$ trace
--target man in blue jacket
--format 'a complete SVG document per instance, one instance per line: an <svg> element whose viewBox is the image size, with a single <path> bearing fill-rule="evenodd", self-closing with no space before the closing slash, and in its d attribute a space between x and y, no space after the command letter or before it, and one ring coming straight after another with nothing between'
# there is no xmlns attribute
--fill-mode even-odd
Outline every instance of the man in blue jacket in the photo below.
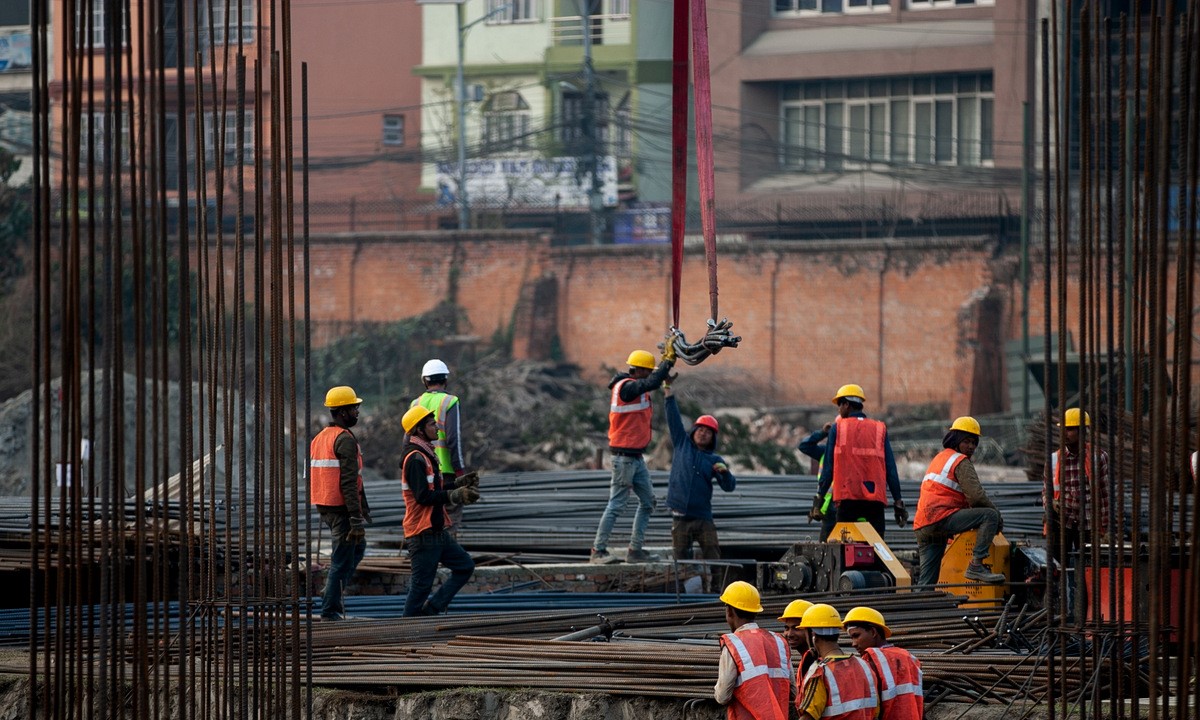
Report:
<svg viewBox="0 0 1200 720"><path fill-rule="evenodd" d="M712 512L713 483L714 479L725 492L731 492L735 489L736 479L721 456L716 453L719 426L715 418L709 415L703 415L697 419L690 431L685 430L676 400L671 392L669 383L663 383L666 418L673 445L673 454L667 493L667 503L672 515L672 536L673 554L676 560L691 560L693 542L699 544L702 558L706 560L720 559L720 549Z"/></svg>

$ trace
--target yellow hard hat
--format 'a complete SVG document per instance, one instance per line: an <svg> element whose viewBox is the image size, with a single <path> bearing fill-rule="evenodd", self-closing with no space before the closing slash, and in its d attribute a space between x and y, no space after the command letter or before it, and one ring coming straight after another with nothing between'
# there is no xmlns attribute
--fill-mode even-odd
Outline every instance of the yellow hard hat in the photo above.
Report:
<svg viewBox="0 0 1200 720"><path fill-rule="evenodd" d="M854 384L845 384L839 388L832 401L836 406L841 398L853 398L855 402L861 403L865 402L865 394L861 386Z"/></svg>
<svg viewBox="0 0 1200 720"><path fill-rule="evenodd" d="M360 404L364 401L357 396L352 387L348 386L337 386L328 390L325 399L324 405L329 408Z"/></svg>
<svg viewBox="0 0 1200 720"><path fill-rule="evenodd" d="M720 601L737 609L751 613L759 613L763 611L760 594L754 586L744 581L734 581L727 586L720 597Z"/></svg>
<svg viewBox="0 0 1200 720"><path fill-rule="evenodd" d="M841 617L835 608L830 605L822 603L813 605L804 612L800 625L803 628L832 628L841 629L842 625Z"/></svg>
<svg viewBox="0 0 1200 720"><path fill-rule="evenodd" d="M1063 427L1079 427L1081 414L1083 418L1083 424L1090 427L1090 414L1083 412L1078 408L1070 408L1064 413Z"/></svg>
<svg viewBox="0 0 1200 720"><path fill-rule="evenodd" d="M402 417L402 427L406 433L411 433L413 429L419 425L426 417L434 413L430 410L420 405L417 405L410 408Z"/></svg>
<svg viewBox="0 0 1200 720"><path fill-rule="evenodd" d="M843 625L860 624L869 624L877 626L881 629L884 637L889 638L893 632L886 626L883 615L875 609L863 606L859 606L852 609L847 613L844 619Z"/></svg>
<svg viewBox="0 0 1200 720"><path fill-rule="evenodd" d="M808 608L812 607L813 603L802 599L798 599L790 602L786 607L782 615L777 619L782 620L792 618L800 619Z"/></svg>
<svg viewBox="0 0 1200 720"><path fill-rule="evenodd" d="M977 435L981 435L981 426L975 418L968 416L963 416L954 420L951 426L950 430L958 430Z"/></svg>
<svg viewBox="0 0 1200 720"><path fill-rule="evenodd" d="M635 350L629 356L627 360L627 365L631 367L636 367L648 369L653 369L656 367L654 357L651 353L643 350Z"/></svg>

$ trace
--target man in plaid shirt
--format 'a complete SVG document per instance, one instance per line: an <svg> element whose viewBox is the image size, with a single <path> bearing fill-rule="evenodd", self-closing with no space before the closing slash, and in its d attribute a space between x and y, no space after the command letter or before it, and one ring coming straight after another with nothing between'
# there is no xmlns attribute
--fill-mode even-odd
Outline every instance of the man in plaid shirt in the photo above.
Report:
<svg viewBox="0 0 1200 720"><path fill-rule="evenodd" d="M1077 571L1082 564L1077 553L1093 534L1107 538L1111 522L1108 493L1109 473L1107 453L1084 442L1083 437L1090 424L1090 416L1076 407L1066 410L1061 427L1063 448L1054 452L1047 471L1052 481L1052 496L1049 529L1050 549L1056 554L1065 542L1066 562L1073 580L1067 583L1069 617L1082 618L1086 614L1087 590L1083 574Z"/></svg>

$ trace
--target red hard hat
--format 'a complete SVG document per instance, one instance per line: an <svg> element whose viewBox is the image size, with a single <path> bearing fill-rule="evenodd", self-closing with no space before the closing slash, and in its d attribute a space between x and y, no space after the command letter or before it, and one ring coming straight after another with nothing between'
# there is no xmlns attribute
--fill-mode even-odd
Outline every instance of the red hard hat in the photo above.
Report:
<svg viewBox="0 0 1200 720"><path fill-rule="evenodd" d="M718 421L712 415L702 415L695 421L695 426L702 426L710 428L715 433L719 431Z"/></svg>

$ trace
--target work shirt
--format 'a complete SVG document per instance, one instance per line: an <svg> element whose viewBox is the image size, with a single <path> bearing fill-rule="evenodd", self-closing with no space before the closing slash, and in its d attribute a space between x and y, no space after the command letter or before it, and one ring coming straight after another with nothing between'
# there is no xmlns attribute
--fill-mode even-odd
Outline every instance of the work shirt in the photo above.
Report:
<svg viewBox="0 0 1200 720"><path fill-rule="evenodd" d="M338 463L339 473L339 486L343 503L339 505L330 505L316 504L319 510L346 511L352 518L369 518L369 508L360 477L361 452L359 444L351 431L330 422L325 431L335 428L339 430L333 442L333 453Z"/></svg>
<svg viewBox="0 0 1200 720"><path fill-rule="evenodd" d="M421 406L433 412L439 428L439 436L434 446L439 464L439 470L444 474L461 474L465 467L461 446L460 403L457 397L441 389L427 391L412 401L410 407Z"/></svg>
<svg viewBox="0 0 1200 720"><path fill-rule="evenodd" d="M799 444L797 449L802 453L813 460L821 462L825 454L826 446L821 444L828 437L829 433L822 428L812 432L803 439Z"/></svg>
<svg viewBox="0 0 1200 720"><path fill-rule="evenodd" d="M671 364L663 361L646 378L635 379L627 372L618 373L613 377L608 386L611 391L619 384L616 394L621 404L634 403L641 395L647 395L660 387L670 373ZM648 445L651 436L650 423L650 413L646 412L645 427L639 429L639 434L645 438L646 442L635 447L627 443L613 443L613 437L622 437L628 433L625 429L618 430L614 424L614 417L622 414L611 412L611 406L619 404L613 401L610 405L610 425L609 434L611 450L628 453L642 453Z"/></svg>
<svg viewBox="0 0 1200 720"><path fill-rule="evenodd" d="M449 523L444 507L450 503L449 492L443 489L442 476L436 469L436 456L411 441L404 446L404 458L402 472L406 504L405 513L411 527L419 527L413 523L414 516L427 514L428 530L439 532L447 527ZM408 508L407 501L410 496L418 507ZM423 533L426 521L423 517L419 525ZM409 536L407 529L405 535Z"/></svg>
<svg viewBox="0 0 1200 720"><path fill-rule="evenodd" d="M719 663L718 679L714 688L714 699L718 704L726 705L733 699L734 693L738 685L740 671L734 658L727 648L722 648ZM760 629L757 623L750 622L739 627L737 632L743 632ZM787 683L791 685L793 680L790 657L786 661Z"/></svg>
<svg viewBox="0 0 1200 720"><path fill-rule="evenodd" d="M879 717L880 712L878 690L874 672L862 658L840 653L823 656L812 668L804 684L803 696L797 699L797 709L801 720L829 717L844 720L867 720ZM831 693L830 687L831 678L839 690L835 693Z"/></svg>
<svg viewBox="0 0 1200 720"><path fill-rule="evenodd" d="M834 463L833 456L836 445L837 422L831 426L827 439L819 477L818 494L822 496L829 492L833 482L833 475ZM901 492L896 463L890 441L885 433L883 442L885 455L886 483L890 495L894 501L901 501ZM853 418L866 418L865 412L852 412L848 417Z"/></svg>
<svg viewBox="0 0 1200 720"><path fill-rule="evenodd" d="M665 400L665 411L669 430L673 445L673 452L667 494L667 504L674 515L689 518L711 520L713 485L714 479L725 492L732 492L736 486L736 478L731 471L716 472L713 467L716 463L725 463L724 458L712 451L703 450L695 443L693 436L696 426L689 432L685 430L675 397L671 396ZM713 450L717 447L718 434L714 431Z"/></svg>
<svg viewBox="0 0 1200 720"><path fill-rule="evenodd" d="M1053 453L1051 466L1046 471L1054 473L1055 498L1058 502L1059 521L1063 527L1071 529L1090 528L1093 501L1098 511L1098 519L1102 528L1108 528L1109 512L1108 483L1109 475L1108 454L1100 449L1096 461L1096 492L1094 498L1090 493L1089 482L1084 471L1085 466L1090 469L1092 461L1089 446L1085 445L1083 453L1070 446L1065 447L1065 455L1060 458L1061 449Z"/></svg>

